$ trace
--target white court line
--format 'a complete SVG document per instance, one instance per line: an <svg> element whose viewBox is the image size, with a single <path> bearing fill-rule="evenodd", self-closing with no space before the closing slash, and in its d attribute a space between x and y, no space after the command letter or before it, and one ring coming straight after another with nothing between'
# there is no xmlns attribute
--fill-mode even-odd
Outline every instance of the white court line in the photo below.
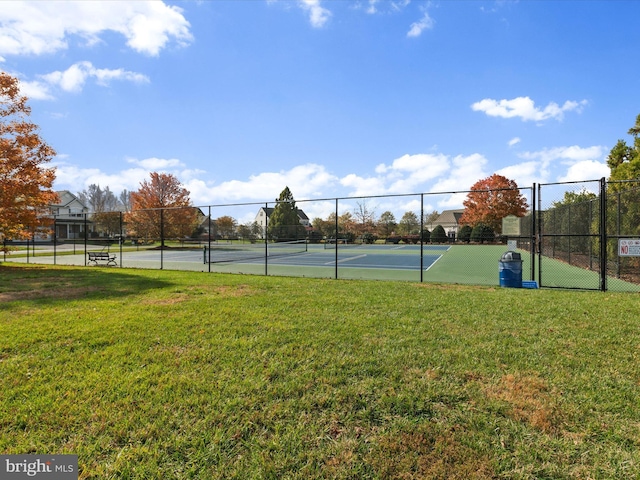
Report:
<svg viewBox="0 0 640 480"><path fill-rule="evenodd" d="M350 257L338 260L338 263L346 262L349 261L365 257L368 255L366 254L361 254L363 255L353 256L355 257ZM324 265L335 265L335 260L330 262L325 262Z"/></svg>
<svg viewBox="0 0 640 480"><path fill-rule="evenodd" d="M425 270L425 272L427 271L440 260L443 256L442 254L440 255L439 255L437 259L428 266ZM452 247L449 247L449 249L445 250L445 252L447 251Z"/></svg>

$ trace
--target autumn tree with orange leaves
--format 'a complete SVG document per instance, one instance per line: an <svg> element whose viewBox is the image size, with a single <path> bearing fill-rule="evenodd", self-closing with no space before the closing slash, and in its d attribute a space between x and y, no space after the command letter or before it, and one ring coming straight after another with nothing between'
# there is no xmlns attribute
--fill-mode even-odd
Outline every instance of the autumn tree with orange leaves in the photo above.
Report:
<svg viewBox="0 0 640 480"><path fill-rule="evenodd" d="M131 192L130 197L132 211L127 216L128 234L150 240L161 239L161 247L165 247L165 239L180 239L190 236L197 227L197 210L191 204L189 191L182 186L177 178L171 174L152 172L149 180L144 180L137 191Z"/></svg>
<svg viewBox="0 0 640 480"><path fill-rule="evenodd" d="M0 72L0 241L7 239L30 239L38 228L44 227L52 221L47 218L49 206L58 200L57 194L51 189L55 178L55 169L44 167L55 155L54 149L45 143L39 135L39 127L29 121L30 108L26 103L28 98L20 94L19 81L7 73Z"/></svg>
<svg viewBox="0 0 640 480"><path fill-rule="evenodd" d="M465 209L459 223L474 226L483 224L492 228L495 233L501 233L502 227L502 219L510 214L521 218L526 214L528 207L526 200L520 192L516 182L498 174L494 174L475 183L468 194L466 199L463 203Z"/></svg>

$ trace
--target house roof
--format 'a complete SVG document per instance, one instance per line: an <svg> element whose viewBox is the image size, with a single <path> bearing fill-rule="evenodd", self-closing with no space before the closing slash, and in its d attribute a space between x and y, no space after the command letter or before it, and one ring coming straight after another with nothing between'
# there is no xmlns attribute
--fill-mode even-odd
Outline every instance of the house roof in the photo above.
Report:
<svg viewBox="0 0 640 480"><path fill-rule="evenodd" d="M61 207L66 207L74 202L78 202L83 208L87 207L80 201L76 195L67 190L63 190L61 191L57 191L56 193L59 199L59 203L52 204L52 206Z"/></svg>
<svg viewBox="0 0 640 480"><path fill-rule="evenodd" d="M298 217L303 220L309 220L308 216L304 213L304 211L298 208L296 208L297 214L298 212ZM266 212L267 217L270 217L273 212L274 208L272 207L263 207L260 209Z"/></svg>
<svg viewBox="0 0 640 480"><path fill-rule="evenodd" d="M433 222L434 224L445 225L458 225L460 219L464 213L464 209L457 209L455 210L447 210L443 211L435 222Z"/></svg>

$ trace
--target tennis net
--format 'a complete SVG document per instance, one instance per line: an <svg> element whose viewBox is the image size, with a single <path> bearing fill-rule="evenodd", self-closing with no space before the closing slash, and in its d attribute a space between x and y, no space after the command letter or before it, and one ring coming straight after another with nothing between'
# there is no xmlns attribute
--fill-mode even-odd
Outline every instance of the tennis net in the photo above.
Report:
<svg viewBox="0 0 640 480"><path fill-rule="evenodd" d="M299 254L307 252L307 240L296 240L298 241L259 243L218 243L204 247L204 263L239 262L264 258Z"/></svg>

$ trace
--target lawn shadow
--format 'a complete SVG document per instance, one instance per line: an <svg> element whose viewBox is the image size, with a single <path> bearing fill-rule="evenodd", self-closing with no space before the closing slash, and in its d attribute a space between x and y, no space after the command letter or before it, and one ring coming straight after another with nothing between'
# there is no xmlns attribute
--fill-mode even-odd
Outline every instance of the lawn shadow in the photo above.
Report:
<svg viewBox="0 0 640 480"><path fill-rule="evenodd" d="M70 300L95 298L99 299L123 297L137 294L149 290L168 286L170 282L147 276L133 270L54 267L38 266L9 266L0 264L0 311L12 309L19 304L23 306L30 303L39 304L53 304L59 302L66 302Z"/></svg>

